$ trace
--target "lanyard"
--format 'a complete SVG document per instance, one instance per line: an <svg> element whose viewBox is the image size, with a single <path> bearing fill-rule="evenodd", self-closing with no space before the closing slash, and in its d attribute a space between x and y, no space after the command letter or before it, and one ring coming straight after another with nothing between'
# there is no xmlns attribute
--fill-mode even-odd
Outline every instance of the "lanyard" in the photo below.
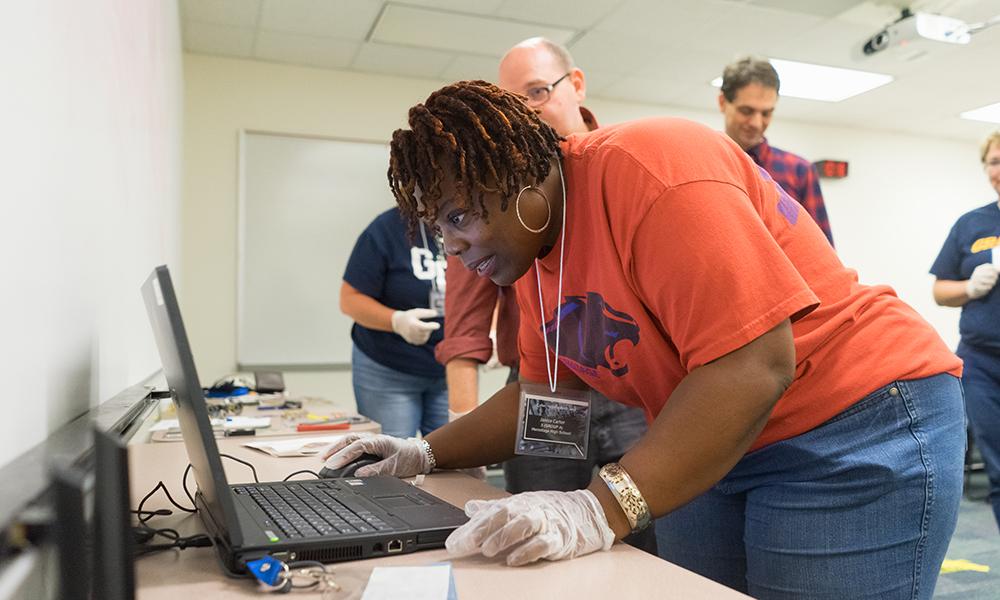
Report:
<svg viewBox="0 0 1000 600"><path fill-rule="evenodd" d="M561 323L560 306L562 295L565 238L566 232L566 193L565 180L561 166L561 160L557 164L559 169L562 192L562 222L560 238L560 247L558 285L558 293L556 301L556 327L555 346L553 352L554 356L551 365L549 359L549 349L545 323L545 313L540 276L540 266L537 258L535 259L536 279L539 297L541 320L541 331L546 350L545 357L550 392L555 394L557 383L557 378L559 359L559 347Z"/></svg>

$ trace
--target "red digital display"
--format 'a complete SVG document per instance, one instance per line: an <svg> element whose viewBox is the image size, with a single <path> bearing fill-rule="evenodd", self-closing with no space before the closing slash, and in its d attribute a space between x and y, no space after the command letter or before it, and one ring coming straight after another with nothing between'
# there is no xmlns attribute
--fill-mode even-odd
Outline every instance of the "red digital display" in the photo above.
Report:
<svg viewBox="0 0 1000 600"><path fill-rule="evenodd" d="M845 178L848 174L848 161L826 160L821 160L814 163L820 177L823 178Z"/></svg>

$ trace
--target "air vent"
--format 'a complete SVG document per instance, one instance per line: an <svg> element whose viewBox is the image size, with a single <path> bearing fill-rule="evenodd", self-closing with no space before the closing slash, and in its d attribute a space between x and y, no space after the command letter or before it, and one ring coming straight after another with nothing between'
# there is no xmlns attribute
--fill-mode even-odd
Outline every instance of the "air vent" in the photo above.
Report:
<svg viewBox="0 0 1000 600"><path fill-rule="evenodd" d="M346 560L357 559L362 557L362 545L356 545L343 547L322 549L304 550L298 551L296 559L302 561L307 561L330 562Z"/></svg>

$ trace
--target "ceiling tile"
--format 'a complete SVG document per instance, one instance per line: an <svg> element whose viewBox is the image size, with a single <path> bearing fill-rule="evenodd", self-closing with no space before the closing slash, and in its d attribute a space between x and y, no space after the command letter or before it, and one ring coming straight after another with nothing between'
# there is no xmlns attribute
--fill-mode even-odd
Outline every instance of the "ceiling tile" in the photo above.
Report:
<svg viewBox="0 0 1000 600"><path fill-rule="evenodd" d="M645 63L659 54L663 46L657 43L652 43L643 38L629 36L615 32L594 30L584 34L568 47L576 63L582 70L594 69L617 73L632 73L637 67L637 63Z"/></svg>
<svg viewBox="0 0 1000 600"><path fill-rule="evenodd" d="M351 65L352 69L361 71L429 78L437 78L446 67L450 65L455 58L454 54L440 51L382 44L371 42L363 44Z"/></svg>
<svg viewBox="0 0 1000 600"><path fill-rule="evenodd" d="M190 21L185 21L183 29L184 50L197 53L247 58L251 57L254 39L254 30Z"/></svg>
<svg viewBox="0 0 1000 600"><path fill-rule="evenodd" d="M481 55L500 56L513 45L528 37L543 36L559 43L566 43L575 33L573 29L531 24L420 8L389 3L374 29L371 40L386 43L466 52Z"/></svg>
<svg viewBox="0 0 1000 600"><path fill-rule="evenodd" d="M590 0L583 2L576 0L504 0L499 9L495 11L496 15L516 20L537 23L545 23L582 30L589 28L614 10L624 0Z"/></svg>
<svg viewBox="0 0 1000 600"><path fill-rule="evenodd" d="M690 83L673 81L661 78L646 78L631 76L627 76L617 81L615 85L605 90L601 97L657 104L670 104L674 99L682 96L693 87Z"/></svg>
<svg viewBox="0 0 1000 600"><path fill-rule="evenodd" d="M504 0L397 0L392 4L404 4L449 11L479 14L485 15L494 14L498 8L502 5Z"/></svg>
<svg viewBox="0 0 1000 600"><path fill-rule="evenodd" d="M460 55L441 72L441 79L449 82L465 80L481 79L492 82L496 82L499 58L489 57Z"/></svg>
<svg viewBox="0 0 1000 600"><path fill-rule="evenodd" d="M238 27L251 28L256 26L262 0L182 0L180 7L181 19Z"/></svg>
<svg viewBox="0 0 1000 600"><path fill-rule="evenodd" d="M685 40L717 33L711 29L711 24L727 12L739 6L718 0L701 0L697 2L688 2L653 0L627 0L607 17L593 27L594 31L600 31L616 33L629 38L640 38L650 43L684 45Z"/></svg>
<svg viewBox="0 0 1000 600"><path fill-rule="evenodd" d="M327 38L262 31L258 35L255 47L254 56L259 59L333 69L346 68L351 64L360 44L356 42Z"/></svg>
<svg viewBox="0 0 1000 600"><path fill-rule="evenodd" d="M823 17L831 17L850 9L863 2L860 0L749 0L747 4L790 12Z"/></svg>
<svg viewBox="0 0 1000 600"><path fill-rule="evenodd" d="M382 7L381 0L264 0L259 27L263 30L331 37L360 41L365 39Z"/></svg>

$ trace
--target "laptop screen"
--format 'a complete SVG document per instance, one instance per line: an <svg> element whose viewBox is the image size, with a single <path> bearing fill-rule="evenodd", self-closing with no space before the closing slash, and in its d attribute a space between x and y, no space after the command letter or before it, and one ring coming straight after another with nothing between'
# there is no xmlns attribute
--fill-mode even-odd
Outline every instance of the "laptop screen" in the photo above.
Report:
<svg viewBox="0 0 1000 600"><path fill-rule="evenodd" d="M212 534L227 536L230 545L237 546L243 543L241 531L237 523L234 501L225 476L196 369L169 271L166 266L158 266L142 286L142 293L171 395L176 406L183 439L201 496L208 511L203 517Z"/></svg>
<svg viewBox="0 0 1000 600"><path fill-rule="evenodd" d="M127 451L116 435L95 427L94 434L95 457L94 532L93 597L103 600L133 600L135 596L135 584L133 558L134 546L130 515L129 478Z"/></svg>

